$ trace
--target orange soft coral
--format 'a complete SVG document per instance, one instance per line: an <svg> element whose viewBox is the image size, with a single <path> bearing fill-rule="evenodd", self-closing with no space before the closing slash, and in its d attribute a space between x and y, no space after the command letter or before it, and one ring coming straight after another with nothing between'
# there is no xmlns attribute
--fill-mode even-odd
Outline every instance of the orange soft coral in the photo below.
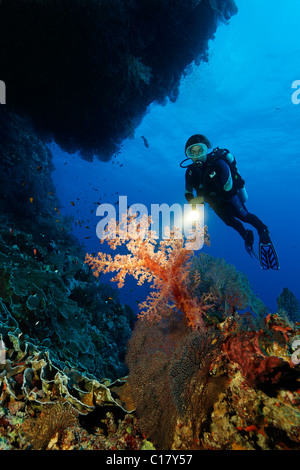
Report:
<svg viewBox="0 0 300 470"><path fill-rule="evenodd" d="M101 273L117 272L112 281L118 282L118 287L122 288L127 274L132 275L138 282L138 286L146 282L152 282L153 293L139 306L142 310L138 317L146 317L149 321L161 319L161 308L162 302L183 312L189 320L189 324L194 328L203 327L203 314L212 306L206 302L212 299L205 299L199 300L192 296L189 279L190 271L190 261L193 251L186 249L184 239L176 229L169 231L168 239L157 242L156 234L149 231L151 220L147 215L138 220L135 215L130 216L126 215L118 225L113 218L107 226L105 239L114 251L118 246L125 244L129 253L124 255L118 254L113 258L110 254L100 253L95 258L87 253L85 262L90 265L96 277ZM200 280L196 278L194 284L198 284ZM205 243L209 239L205 233Z"/></svg>

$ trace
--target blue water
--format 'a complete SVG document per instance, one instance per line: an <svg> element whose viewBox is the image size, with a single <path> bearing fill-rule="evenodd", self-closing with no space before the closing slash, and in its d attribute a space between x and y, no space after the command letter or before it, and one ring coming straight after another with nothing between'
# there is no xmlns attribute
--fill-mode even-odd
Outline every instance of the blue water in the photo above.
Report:
<svg viewBox="0 0 300 470"><path fill-rule="evenodd" d="M246 207L268 225L281 262L281 271L262 271L257 261L246 253L243 240L234 230L224 225L212 211L205 209L205 219L211 239L211 247L205 250L211 255L223 258L247 275L254 291L272 312L276 312L276 299L284 287L289 287L300 301L299 273L300 225L299 219L300 169L300 106L292 103L292 83L300 78L300 5L298 0L236 0L239 14L232 18L229 25L221 25L210 45L210 62L194 66L192 72L182 81L178 101L163 106L152 104L133 138L125 141L119 154L108 163L96 160L92 163L86 162L76 155L66 154L54 146L54 163L56 168L53 176L62 205L61 212L80 220L81 226L73 224L75 234L86 247L87 252L97 252L102 249L95 232L98 219L95 212L99 203L115 203L120 195L127 195L129 205L138 202L150 207L152 203L184 204L184 171L178 165L184 158L184 144L193 133L204 133L214 145L227 148L236 156L239 171L245 180L249 198ZM135 283L128 283L119 298L136 308L136 301L144 300L143 290L133 289ZM149 148L145 147L142 135L149 141Z"/></svg>

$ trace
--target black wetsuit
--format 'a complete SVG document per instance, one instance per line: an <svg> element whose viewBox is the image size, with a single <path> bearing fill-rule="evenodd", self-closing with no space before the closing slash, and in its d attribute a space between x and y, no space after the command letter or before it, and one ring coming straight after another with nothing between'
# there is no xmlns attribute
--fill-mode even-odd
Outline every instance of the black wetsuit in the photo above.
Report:
<svg viewBox="0 0 300 470"><path fill-rule="evenodd" d="M236 175L232 175L232 171L228 163L222 158L212 158L212 154L208 154L206 162L198 164L193 163L187 167L186 174L186 191L185 195L188 202L194 197L193 191L196 191L197 196L204 196L204 201L209 204L217 215L223 220L225 224L235 229L245 240L247 232L242 222L248 223L257 229L259 236L263 235L267 228L257 216L249 212L240 198L238 190L243 187L244 182L236 170ZM228 151L219 149L220 152L225 152L229 153Z"/></svg>

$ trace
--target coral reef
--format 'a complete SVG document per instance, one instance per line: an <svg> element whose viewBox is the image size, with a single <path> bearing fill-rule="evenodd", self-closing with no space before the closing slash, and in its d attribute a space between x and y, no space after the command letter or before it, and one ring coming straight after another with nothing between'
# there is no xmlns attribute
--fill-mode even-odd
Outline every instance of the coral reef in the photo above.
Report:
<svg viewBox="0 0 300 470"><path fill-rule="evenodd" d="M112 382L108 380L99 381L72 369L62 370L53 364L48 355L24 340L20 331L11 331L4 337L6 341L6 363L0 366L0 449L103 450L149 450L154 448L185 450L209 449L214 450L283 450L300 448L300 368L292 363L290 343L300 333L299 329L292 328L278 315L271 315L266 319L265 330L269 334L259 333L259 352L264 358L280 358L283 366L277 370L276 380L269 380L268 371L258 381L250 383L239 355L243 350L244 337L238 337L239 325L235 318L229 317L214 330L214 336L191 330L181 314L176 317L166 316L168 322L148 324L145 318L138 322L130 342L128 356L133 367L129 377ZM236 337L235 346L240 339L240 349L228 349L228 341ZM257 354L258 344L256 340L255 345Z"/></svg>
<svg viewBox="0 0 300 470"><path fill-rule="evenodd" d="M191 327L186 313L159 303L155 322L145 314L137 322L127 346L128 376L116 380L100 379L90 374L88 363L82 364L81 371L75 367L82 362L82 358L71 356L68 343L66 357L59 356L60 343L57 338L51 345L38 342L38 333L32 329L36 319L27 320L49 302L49 294L43 284L35 292L28 292L22 275L19 281L13 269L21 260L16 248L4 246L11 254L11 260L7 262L6 251L2 252L3 264L1 291L5 296L1 303L1 318L0 339L5 348L0 367L0 449L87 449L120 450L169 449L185 450L212 449L218 450L241 449L300 449L300 369L294 358L293 344L300 336L299 325L291 323L284 314L262 315L261 305L245 284L247 296L243 297L258 306L257 319L244 321L237 309L233 312L224 308L224 278L215 292L223 300L215 303L216 315L211 304L204 314L205 330ZM194 271L185 286L195 297L201 278L205 279L205 268L198 279ZM24 255L28 270L37 271L37 261ZM243 289L242 276L237 275L231 287L236 291ZM216 262L201 257L196 266L203 258L209 273ZM224 265L220 275L231 271L231 267ZM87 307L88 301L84 297L80 302L82 309ZM94 344L86 331L83 340ZM88 275L81 266L80 275L88 279ZM82 293L78 286L75 296L81 297ZM105 365L105 355L97 358ZM21 240L30 241L22 234ZM6 238L14 235L7 231ZM194 264L189 266L191 270L196 269ZM73 273L70 278L79 277Z"/></svg>
<svg viewBox="0 0 300 470"><path fill-rule="evenodd" d="M92 160L94 156L108 161L123 140L131 136L143 117L149 104L156 100L161 103L168 98L176 100L180 80L188 65L195 61L207 60L208 41L212 39L220 21L226 21L238 11L233 0L175 0L155 0L143 2L136 0L28 0L2 0L0 4L0 35L1 79L5 82L7 90L7 107L15 112L28 115L44 139L52 136L61 147L72 152L79 150L84 159Z"/></svg>
<svg viewBox="0 0 300 470"><path fill-rule="evenodd" d="M174 350L174 345L178 344L184 334L177 326L174 321L175 328L170 327L170 331L166 328L164 322L155 323L149 324L146 320L141 320L137 323L128 345L127 363L130 371L128 379L129 390L136 408L139 421L139 426L149 439L162 448L167 449L171 447L177 417L176 412L176 408L169 383L169 370L171 358ZM171 322L172 316L168 317L169 321L166 322L167 327Z"/></svg>
<svg viewBox="0 0 300 470"><path fill-rule="evenodd" d="M153 282L153 294L142 305L143 311L131 334L132 312L118 302L116 292L96 281L85 262L83 250L69 233L69 221L58 215L59 204L51 180L51 154L24 119L0 109L1 182L2 186L0 244L0 449L97 450L122 450L133 451L155 449L273 450L300 449L300 417L299 302L286 287L277 300L279 310L272 315L252 291L247 279L232 266L206 255L194 256L171 231L169 242L137 238L148 225L132 218L128 238L123 239L128 254L88 256L86 260L99 276L104 271L116 273L115 279L121 287L127 274L133 274L140 284L146 281ZM140 60L132 60L132 70L138 69L141 81L153 80ZM122 245L119 237L110 240L112 249ZM129 372L124 363L125 353ZM221 2L213 2L216 9Z"/></svg>
<svg viewBox="0 0 300 470"><path fill-rule="evenodd" d="M75 449L80 450L133 450L150 449L154 447L137 430L135 417L124 408L120 396L124 395L124 379L112 382L107 379L98 381L73 369L63 371L52 363L48 354L40 351L31 344L23 341L20 331L11 331L5 336L6 356L6 363L0 365L0 450L46 449L57 450Z"/></svg>
<svg viewBox="0 0 300 470"><path fill-rule="evenodd" d="M58 211L60 203L56 195L51 175L53 169L52 156L48 148L34 133L28 119L22 118L8 111L6 107L1 106L0 111L0 181L1 187L0 216L1 224L13 230L16 228L33 235L38 242L45 238L47 242L57 239L63 243L70 242L71 238L69 233L70 225L68 220L59 216Z"/></svg>
<svg viewBox="0 0 300 470"><path fill-rule="evenodd" d="M211 317L211 322L215 319L218 323L222 319L224 320L228 315L232 315L237 311L242 311L246 310L251 312L251 319L253 323L256 318L258 325L261 318L264 318L268 312L262 301L253 292L246 275L237 271L235 267L227 263L222 259L215 258L205 253L201 253L197 256L193 256L191 271L192 278L196 274L200 277L201 281L196 288L195 293L198 297L209 295L218 300L214 304L213 314Z"/></svg>
<svg viewBox="0 0 300 470"><path fill-rule="evenodd" d="M281 315L287 315L287 318L293 322L300 322L300 304L298 300L293 293L287 288L283 288L282 292L277 299L277 303L278 309L281 313Z"/></svg>
<svg viewBox="0 0 300 470"><path fill-rule="evenodd" d="M127 371L124 361L126 342L131 333L132 311L118 302L116 291L109 286L97 282L84 264L84 250L70 233L70 222L59 214L59 204L51 178L52 164L50 152L35 134L27 120L12 114L1 106L0 113L0 149L1 153L0 172L2 194L0 217L1 222L0 237L0 449L137 449L152 447L136 430L134 417L127 414L114 390L122 387L125 381L116 380Z"/></svg>
<svg viewBox="0 0 300 470"><path fill-rule="evenodd" d="M134 214L125 214L118 224L114 219L110 220L105 230L105 237L101 237L101 243L107 242L112 250L116 250L120 246L124 244L129 254L116 254L114 258L109 254L99 252L97 256L87 254L85 262L90 265L96 277L102 272L106 273L113 272L118 274L111 280L117 282L120 289L123 285L126 275L131 275L138 281L138 285L148 282L152 283L152 291L145 302L140 304L141 312L138 317L147 316L149 322L161 319L161 305L167 303L169 307L177 309L183 312L189 320L189 324L194 328L204 327L203 320L203 314L213 305L208 303L208 299L213 302L213 298L209 294L199 298L193 296L188 282L190 265L189 261L194 252L186 248L196 234L191 233L187 242L182 234L177 229L171 230L167 228L166 236L158 242L156 231L150 231L151 223L151 217L145 215L141 218ZM203 242L210 243L205 229L203 235ZM194 282L196 286L199 281L196 276Z"/></svg>
<svg viewBox="0 0 300 470"><path fill-rule="evenodd" d="M131 312L129 308L120 304L112 291L96 283L84 267L82 260L78 255L78 248L61 248L58 244L48 252L47 247L33 243L32 237L16 230L12 234L7 230L0 230L0 328L13 325L21 330L27 340L39 346L44 350L51 350L51 355L59 363L65 363L82 370L86 370L97 377L116 377L125 373L126 369L122 361L127 340L131 332L130 324ZM35 248L41 256L39 260L34 254Z"/></svg>
<svg viewBox="0 0 300 470"><path fill-rule="evenodd" d="M111 378L118 377L126 372L124 361L126 344L131 332L132 311L118 302L116 292L111 287L96 282L83 263L84 252L78 241L71 235L71 222L59 213L60 203L56 195L51 176L53 167L51 153L35 134L27 120L16 116L1 107L0 112L0 179L2 194L0 205L0 327L4 328L12 326L21 330L26 340L46 351L60 364L68 364L80 370L85 370L99 378L106 376Z"/></svg>
<svg viewBox="0 0 300 470"><path fill-rule="evenodd" d="M45 450L54 436L58 433L62 433L63 431L73 427L78 424L76 411L71 406L68 402L57 401L56 403L49 405L45 405L40 415L35 419L33 418L26 420L23 426L23 430L26 435L26 440L31 445L34 450Z"/></svg>
<svg viewBox="0 0 300 470"><path fill-rule="evenodd" d="M218 367L225 367L230 380L226 391L220 395L211 415L209 428L205 429L201 437L201 448L206 449L231 450L291 450L300 448L300 388L300 369L292 362L291 347L292 339L299 333L299 329L293 329L277 314L269 318L267 333L258 332L254 342L255 346L248 350L249 343L244 345L242 336L234 357L229 353L222 357ZM242 357L247 351L249 356L254 352L253 363L248 362L251 372L246 372L246 365ZM279 337L274 335L274 326L286 330L287 338L282 335L278 344ZM257 355L261 356L258 370L255 366ZM227 329L232 320L228 319L222 327Z"/></svg>
<svg viewBox="0 0 300 470"><path fill-rule="evenodd" d="M139 425L148 438L154 442L161 449L171 448L174 437L174 433L179 419L185 420L191 424L193 439L197 436L203 420L226 383L223 376L217 377L210 374L210 367L220 347L216 331L216 337L209 336L205 333L198 330L191 330L183 315L166 316L159 323L149 324L145 318L137 323L128 345L127 361L129 368L128 384L133 400L136 405L136 412L139 419Z"/></svg>
<svg viewBox="0 0 300 470"><path fill-rule="evenodd" d="M166 253L164 241L155 244L155 252L149 239L136 237L148 224L134 224L121 241L119 228L113 220L112 225L107 228L108 242L113 249L125 243L130 254L112 256L100 253L97 258L88 256L87 261L98 275L102 269L117 272L116 279L122 287L126 274L132 274L139 280L152 280L159 293L154 297L158 299L166 284L171 287L174 304L170 306L166 303L156 302L153 316L153 298L148 299L149 315L143 314L136 324L128 344L127 363L129 368L128 383L131 400L135 404L140 430L160 449L217 449L221 450L238 449L300 449L300 375L299 362L295 360L293 345L299 338L299 324L290 322L285 315L267 313L267 309L252 291L247 279L232 266L206 255L201 255L190 263L182 242L171 238ZM177 299L191 297L193 302L176 302L175 292L184 292ZM113 227L115 238L108 238ZM275 414L273 407L279 407ZM164 268L169 264L169 270Z"/></svg>
<svg viewBox="0 0 300 470"><path fill-rule="evenodd" d="M204 332L192 331L181 318L150 325L143 319L137 323L129 343L127 359L129 367L128 382L132 400L135 404L141 430L159 449L190 450L194 449L235 450L275 450L300 449L300 368L293 360L291 344L294 338L299 338L299 328L292 328L278 315L271 315L266 319L264 331L241 331L239 323L234 317L229 317L216 328Z"/></svg>

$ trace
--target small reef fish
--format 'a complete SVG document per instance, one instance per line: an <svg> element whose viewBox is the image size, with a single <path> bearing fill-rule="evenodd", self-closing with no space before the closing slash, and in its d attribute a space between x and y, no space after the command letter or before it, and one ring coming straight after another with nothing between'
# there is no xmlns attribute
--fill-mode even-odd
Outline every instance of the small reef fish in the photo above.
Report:
<svg viewBox="0 0 300 470"><path fill-rule="evenodd" d="M143 140L144 144L146 148L149 148L149 143L147 139L146 140L145 136L141 136L141 137Z"/></svg>

